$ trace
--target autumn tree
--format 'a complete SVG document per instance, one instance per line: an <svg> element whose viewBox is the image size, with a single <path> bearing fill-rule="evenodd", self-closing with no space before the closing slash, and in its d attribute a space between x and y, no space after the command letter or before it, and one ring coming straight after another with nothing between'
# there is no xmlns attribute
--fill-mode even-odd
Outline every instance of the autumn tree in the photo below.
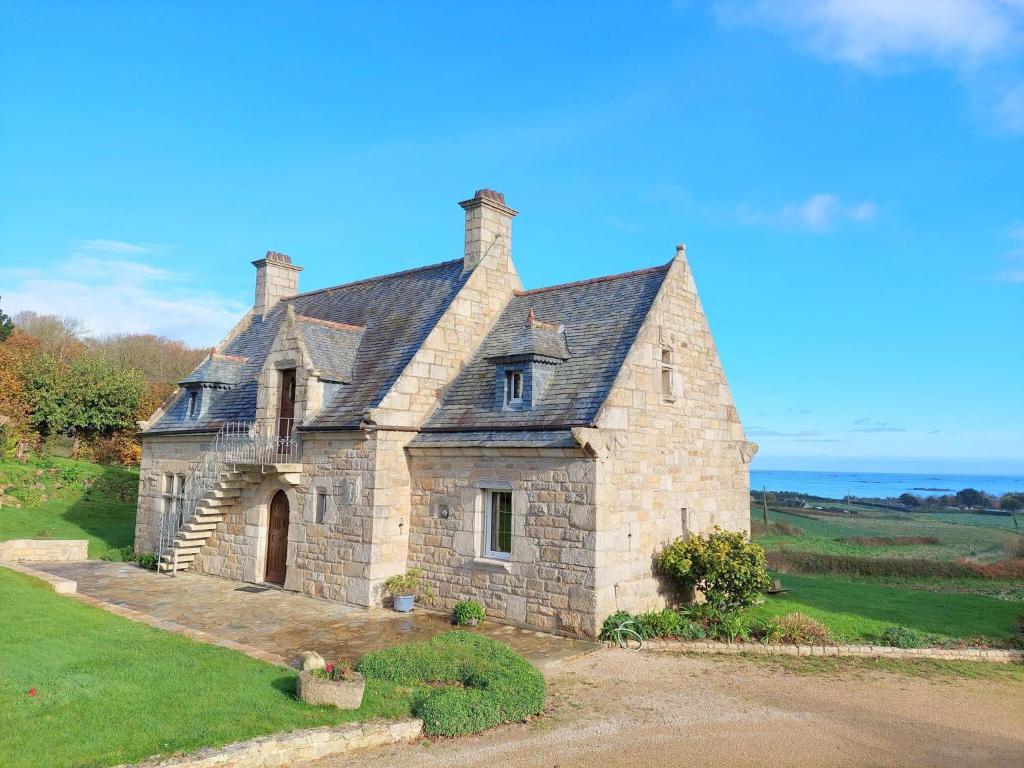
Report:
<svg viewBox="0 0 1024 768"><path fill-rule="evenodd" d="M5 341L9 338L13 331L14 327L14 323L11 317L4 312L2 308L0 308L0 342Z"/></svg>

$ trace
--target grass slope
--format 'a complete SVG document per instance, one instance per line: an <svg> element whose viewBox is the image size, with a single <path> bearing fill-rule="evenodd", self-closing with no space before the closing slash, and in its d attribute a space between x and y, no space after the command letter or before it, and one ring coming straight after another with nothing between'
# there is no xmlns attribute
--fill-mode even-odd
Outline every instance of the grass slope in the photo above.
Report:
<svg viewBox="0 0 1024 768"><path fill-rule="evenodd" d="M66 766L105 766L143 759L154 754L194 750L275 732L379 717L409 716L413 691L395 682L368 680L362 708L348 713L329 707L311 707L294 698L295 673L229 650L199 643L126 620L50 592L39 581L0 568L0 762L7 768L60 768ZM37 696L27 695L35 687Z"/></svg>
<svg viewBox="0 0 1024 768"><path fill-rule="evenodd" d="M844 580L824 576L772 575L780 577L790 593L767 597L766 603L749 609L749 617L781 616L798 610L825 623L839 642L873 642L886 627L897 625L913 628L923 633L953 640L983 639L998 645L1012 644L1015 637L1017 619L1024 611L1019 603L974 595L926 592Z"/></svg>
<svg viewBox="0 0 1024 768"><path fill-rule="evenodd" d="M0 462L0 485L8 496L17 499L22 506L17 508L8 504L0 505L0 540L19 539L87 539L89 543L89 558L98 558L108 549L132 545L134 538L138 470L128 468L97 465L89 462L47 457L26 462Z"/></svg>

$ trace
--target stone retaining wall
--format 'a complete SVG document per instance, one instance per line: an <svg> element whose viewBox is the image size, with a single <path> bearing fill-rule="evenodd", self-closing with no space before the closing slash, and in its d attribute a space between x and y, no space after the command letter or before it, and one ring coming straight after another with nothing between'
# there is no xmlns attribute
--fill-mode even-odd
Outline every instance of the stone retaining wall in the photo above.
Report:
<svg viewBox="0 0 1024 768"><path fill-rule="evenodd" d="M0 542L0 560L11 562L26 561L41 561L59 562L82 561L88 559L88 540L46 540L16 539Z"/></svg>
<svg viewBox="0 0 1024 768"><path fill-rule="evenodd" d="M152 761L140 764L146 768L265 768L287 766L366 748L413 741L420 737L422 730L422 721L418 719L384 720L355 723L338 727L326 727L276 734L218 748L208 748L189 756Z"/></svg>
<svg viewBox="0 0 1024 768"><path fill-rule="evenodd" d="M653 651L670 651L706 654L733 654L748 653L764 655L860 657L905 659L910 658L1002 662L1024 662L1024 650L964 648L960 649L928 648L901 648L866 645L818 646L749 643L739 644L712 642L698 642L661 639L644 641L643 649Z"/></svg>
<svg viewBox="0 0 1024 768"><path fill-rule="evenodd" d="M55 592L59 594L69 594L77 597L77 582L11 562L0 561L0 567L39 579L44 582Z"/></svg>

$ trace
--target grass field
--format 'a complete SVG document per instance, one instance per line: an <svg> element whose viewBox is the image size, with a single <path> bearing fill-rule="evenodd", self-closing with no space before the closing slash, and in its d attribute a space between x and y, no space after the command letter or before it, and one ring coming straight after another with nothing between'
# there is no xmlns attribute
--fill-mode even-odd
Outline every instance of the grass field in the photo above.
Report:
<svg viewBox="0 0 1024 768"><path fill-rule="evenodd" d="M138 478L138 471L130 468L103 466L88 462L57 458L45 458L25 462L0 462L0 486L8 501L0 507L0 540L23 538L34 539L88 539L90 558L98 558L108 549L133 544ZM16 508L11 501L21 506Z"/></svg>
<svg viewBox="0 0 1024 768"><path fill-rule="evenodd" d="M295 673L229 650L199 643L126 620L51 592L35 579L0 568L0 604L3 614L0 636L0 762L6 768L62 768L66 766L105 766L141 760L151 755L193 750L275 732L378 717L401 717L410 714L413 690L390 681L368 680L362 707L354 712L306 705L294 697Z"/></svg>
<svg viewBox="0 0 1024 768"><path fill-rule="evenodd" d="M768 596L764 604L748 609L748 617L780 616L793 612L804 613L826 623L836 641L853 643L872 642L888 627L897 625L911 628L942 641L968 641L975 645L978 641L1000 646L1015 646L1018 641L1017 620L1024 612L1021 603L974 595L937 593L845 580L833 577L773 574L791 591L782 595Z"/></svg>

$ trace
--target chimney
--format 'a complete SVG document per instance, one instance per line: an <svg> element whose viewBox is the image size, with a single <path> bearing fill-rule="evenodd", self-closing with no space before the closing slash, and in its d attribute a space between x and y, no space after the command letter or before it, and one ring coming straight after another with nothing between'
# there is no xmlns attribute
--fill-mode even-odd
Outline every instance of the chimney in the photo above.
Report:
<svg viewBox="0 0 1024 768"><path fill-rule="evenodd" d="M273 308L279 300L298 294L299 274L302 268L293 265L288 255L269 250L264 258L251 262L257 268L254 313L263 316Z"/></svg>
<svg viewBox="0 0 1024 768"><path fill-rule="evenodd" d="M516 211L506 206L503 193L488 189L477 190L473 198L458 203L465 211L465 233L464 272L474 270L487 254L493 253L500 259L507 262L511 254L511 228L512 218L517 215Z"/></svg>

